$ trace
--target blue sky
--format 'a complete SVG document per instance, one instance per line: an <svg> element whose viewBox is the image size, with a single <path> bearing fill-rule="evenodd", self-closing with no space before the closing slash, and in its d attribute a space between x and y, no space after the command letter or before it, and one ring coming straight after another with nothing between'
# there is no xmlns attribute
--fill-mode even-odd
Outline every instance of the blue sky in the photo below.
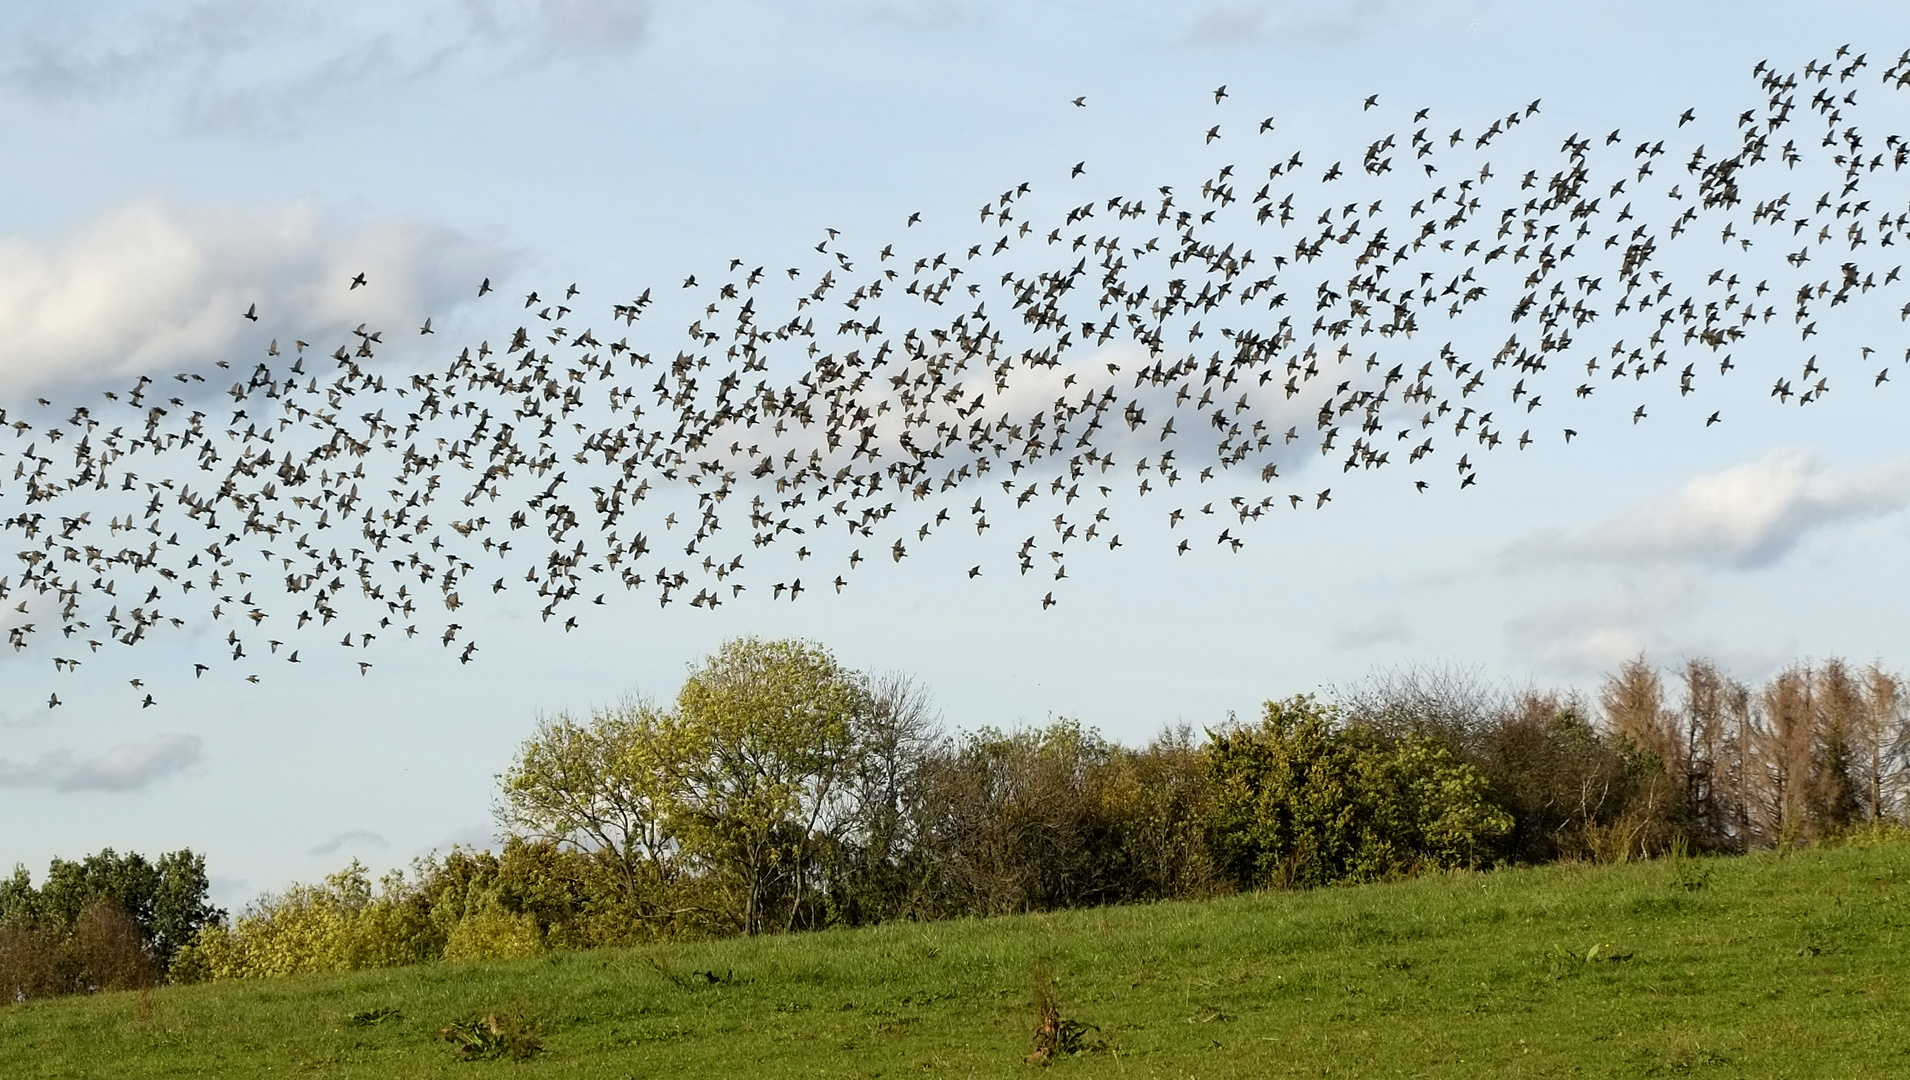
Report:
<svg viewBox="0 0 1910 1080"><path fill-rule="evenodd" d="M1201 3L530 0L434 0L406 5L204 2L10 5L0 17L0 111L16 165L0 177L0 404L93 393L148 371L262 354L265 338L435 319L443 342L497 330L470 283L489 276L504 295L577 284L599 305L742 258L792 266L829 227L872 249L922 212L914 238L963 238L975 206L1026 180L1045 196L1082 160L1101 192L1189 184L1245 148L1200 137L1216 121L1233 137L1270 115L1282 145L1345 158L1421 106L1467 130L1542 98L1529 145L1612 128L1671 131L1687 106L1709 118L1755 96L1750 70L1761 59L1794 68L1847 42L1885 59L1910 46L1910 15L1889 4L1686 3ZM1903 620L1910 471L1897 384L1851 378L1812 409L1781 408L1749 380L1682 401L1659 386L1647 422L1630 423L1632 400L1595 400L1571 414L1580 438L1492 456L1475 487L1418 491L1388 470L1340 478L1331 462L1295 461L1303 482L1335 490L1331 507L1262 529L1246 549L1174 552L1140 527L1122 552L1074 562L1056 608L1012 574L967 578L987 546L956 540L794 604L740 601L711 612L616 600L570 636L506 601L471 616L484 659L466 667L434 643L381 644L362 676L351 655L277 669L258 683L189 671L196 637L97 656L80 675L54 674L39 653L0 658L0 865L112 847L206 851L227 904L360 858L377 867L489 834L492 779L541 715L674 691L685 669L730 634L803 635L866 671L909 671L931 690L950 726L1011 725L1065 714L1135 741L1170 723L1212 724L1270 697L1321 689L1404 664L1460 664L1496 681L1594 687L1600 671L1640 651L1665 664L1702 652L1751 679L1801 655L1894 661L1910 652ZM1904 347L1894 311L1827 322L1820 354ZM335 282L361 268L382 287L347 296ZM158 704L142 710L124 682L148 683ZM256 300L272 314L255 328L235 316Z"/></svg>

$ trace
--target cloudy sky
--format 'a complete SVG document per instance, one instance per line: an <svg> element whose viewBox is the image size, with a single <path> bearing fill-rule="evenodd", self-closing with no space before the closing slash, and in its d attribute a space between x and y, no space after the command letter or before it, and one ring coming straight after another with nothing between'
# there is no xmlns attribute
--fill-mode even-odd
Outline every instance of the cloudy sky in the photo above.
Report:
<svg viewBox="0 0 1910 1080"><path fill-rule="evenodd" d="M741 256L774 263L809 249L825 227L876 240L919 210L931 231L1014 183L1056 181L1083 159L1111 184L1186 183L1221 82L1243 116L1274 115L1294 145L1329 144L1371 94L1471 122L1544 98L1546 131L1666 126L1684 109L1742 101L1758 59L1794 67L1847 43L1889 58L1910 45L1910 15L1894 3L1743 3L1318 0L1158 3L1075 0L418 0L22 3L0 9L0 106L13 166L0 175L0 404L93 393L142 373L261 352L264 338L436 320L447 341L486 330L470 286L483 277L518 293L570 284L603 305ZM1751 386L1661 408L1637 425L1627 411L1587 412L1577 441L1494 456L1474 488L1421 493L1383 472L1338 483L1330 509L1288 519L1238 554L1140 546L1073 567L1064 603L1044 612L1022 581L967 578L965 549L871 570L855 590L782 605L733 603L714 613L630 601L570 637L505 604L473 617L487 659L464 668L438 647L393 645L364 676L348 661L303 664L260 681L191 677L186 644L89 664L85 676L55 676L39 654L0 661L0 865L115 848L205 851L227 904L360 858L380 868L450 843L488 840L493 779L540 715L674 691L686 667L731 634L801 635L827 643L851 666L912 673L930 688L950 726L1011 725L1065 714L1136 741L1167 723L1214 724L1261 701L1411 664L1460 664L1491 680L1594 687L1601 671L1639 652L1667 664L1701 652L1752 678L1800 656L1910 661L1910 458L1896 383L1870 390L1851 380L1813 409L1780 408ZM1904 346L1900 323L1827 327L1824 349ZM348 295L339 282L363 270L381 287ZM122 684L137 677L158 703L142 710ZM269 314L259 327L236 317L255 301Z"/></svg>

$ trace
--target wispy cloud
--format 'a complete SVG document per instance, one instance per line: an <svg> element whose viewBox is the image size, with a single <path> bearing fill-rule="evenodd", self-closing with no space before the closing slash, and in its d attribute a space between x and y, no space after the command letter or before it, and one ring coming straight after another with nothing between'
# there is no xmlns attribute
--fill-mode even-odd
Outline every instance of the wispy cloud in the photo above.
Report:
<svg viewBox="0 0 1910 1080"><path fill-rule="evenodd" d="M382 851L388 849L390 843L380 834L367 830L358 829L342 832L319 844L310 849L312 856L330 856L347 847L356 851L369 850L377 850Z"/></svg>
<svg viewBox="0 0 1910 1080"><path fill-rule="evenodd" d="M42 101L102 100L137 95L176 107L178 120L187 128L236 130L254 134L282 134L296 128L312 107L341 94L374 92L427 78L459 65L490 73L621 56L640 46L648 35L650 0L422 0L401 5L363 0L199 0L183 4L137 3L110 7L61 5L55 14L38 18L18 13L0 17L0 86Z"/></svg>
<svg viewBox="0 0 1910 1080"><path fill-rule="evenodd" d="M1411 633L1397 615L1388 614L1376 617L1354 626L1343 628L1333 636L1332 645L1336 650L1349 651L1385 644L1400 643L1410 640Z"/></svg>
<svg viewBox="0 0 1910 1080"><path fill-rule="evenodd" d="M1218 46L1267 41L1344 42L1355 40L1384 25L1395 25L1407 19L1422 21L1428 17L1450 17L1473 12L1482 5L1474 0L1444 0L1432 3L1407 4L1394 0L1251 0L1203 6L1192 14L1184 38L1188 44Z"/></svg>
<svg viewBox="0 0 1910 1080"><path fill-rule="evenodd" d="M1691 583L1680 575L1664 575L1645 582L1624 582L1592 600L1548 605L1512 621L1506 629L1513 652L1539 669L1567 675L1581 675L1607 671L1641 653L1665 651L1672 623L1692 608L1694 593Z"/></svg>
<svg viewBox="0 0 1910 1080"><path fill-rule="evenodd" d="M497 844L497 837L494 828L482 825L470 825L447 836L439 846L446 849L460 847L478 850L489 850Z"/></svg>
<svg viewBox="0 0 1910 1080"><path fill-rule="evenodd" d="M0 729L25 729L46 726L52 723L54 718L51 709L42 707L22 714L10 713L5 710L0 710Z"/></svg>
<svg viewBox="0 0 1910 1080"><path fill-rule="evenodd" d="M456 304L469 301L481 277L501 273L509 258L494 246L441 227L412 222L350 224L330 220L306 204L263 210L181 210L156 201L143 201L115 209L53 244L0 238L0 338L9 344L0 361L0 389L24 389L61 381L149 371L157 366L220 355L245 334L313 335L366 321L387 325L422 313L443 316ZM373 288L349 290L348 279L364 272ZM255 327L240 316L256 303L261 320Z"/></svg>
<svg viewBox="0 0 1910 1080"><path fill-rule="evenodd" d="M1691 479L1671 496L1634 508L1580 533L1547 532L1515 545L1509 552L1515 562L1592 561L1642 565L1680 563L1717 564L1746 569L1769 565L1792 551L1810 534L1841 522L1874 518L1900 511L1910 504L1910 467L1895 465L1861 472L1831 473L1807 451L1777 451L1760 459Z"/></svg>
<svg viewBox="0 0 1910 1080"><path fill-rule="evenodd" d="M184 771L203 761L203 742L196 735L164 734L144 741L123 743L97 757L81 760L66 750L54 751L27 765L0 760L0 787L45 788L63 792L127 792L141 790Z"/></svg>
<svg viewBox="0 0 1910 1080"><path fill-rule="evenodd" d="M870 22L931 30L946 30L977 26L983 21L984 15L980 5L966 0L856 0L850 6L851 12Z"/></svg>

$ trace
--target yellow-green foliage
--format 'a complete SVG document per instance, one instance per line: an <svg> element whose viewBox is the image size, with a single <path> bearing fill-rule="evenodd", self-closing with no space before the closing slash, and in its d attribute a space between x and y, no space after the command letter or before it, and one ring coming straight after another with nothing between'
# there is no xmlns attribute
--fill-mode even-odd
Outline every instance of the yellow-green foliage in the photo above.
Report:
<svg viewBox="0 0 1910 1080"><path fill-rule="evenodd" d="M217 980L395 966L431 960L443 953L445 935L404 884L402 874L389 875L376 893L364 867L355 861L346 869L328 877L322 885L300 885L256 903L229 925L207 928L179 962L183 967Z"/></svg>
<svg viewBox="0 0 1910 1080"><path fill-rule="evenodd" d="M509 959L535 956L544 951L544 943L534 917L526 913L510 913L493 901L463 917L454 924L445 943L443 957L447 960Z"/></svg>

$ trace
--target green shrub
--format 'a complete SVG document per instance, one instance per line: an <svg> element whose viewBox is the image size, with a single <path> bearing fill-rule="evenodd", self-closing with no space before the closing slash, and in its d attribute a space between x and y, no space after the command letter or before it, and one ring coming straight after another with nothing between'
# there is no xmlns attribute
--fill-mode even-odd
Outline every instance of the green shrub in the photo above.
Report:
<svg viewBox="0 0 1910 1080"><path fill-rule="evenodd" d="M1346 881L1378 880L1427 868L1468 867L1487 861L1494 842L1511 829L1511 817L1488 800L1485 780L1442 745L1413 736L1389 744L1365 729L1342 727L1335 709L1304 696L1266 704L1261 724L1213 731L1209 748L1211 776L1210 842L1219 865L1238 887L1311 887Z"/></svg>
<svg viewBox="0 0 1910 1080"><path fill-rule="evenodd" d="M389 875L376 895L365 868L354 860L346 869L328 877L321 886L297 885L279 895L262 898L230 924L207 928L182 962L186 969L220 979L255 977L394 966L423 962L443 955L444 933L430 920L428 910L400 874Z"/></svg>
<svg viewBox="0 0 1910 1080"><path fill-rule="evenodd" d="M467 960L534 957L544 951L544 943L534 918L528 914L508 912L494 902L464 916L450 930L442 957L452 961Z"/></svg>

